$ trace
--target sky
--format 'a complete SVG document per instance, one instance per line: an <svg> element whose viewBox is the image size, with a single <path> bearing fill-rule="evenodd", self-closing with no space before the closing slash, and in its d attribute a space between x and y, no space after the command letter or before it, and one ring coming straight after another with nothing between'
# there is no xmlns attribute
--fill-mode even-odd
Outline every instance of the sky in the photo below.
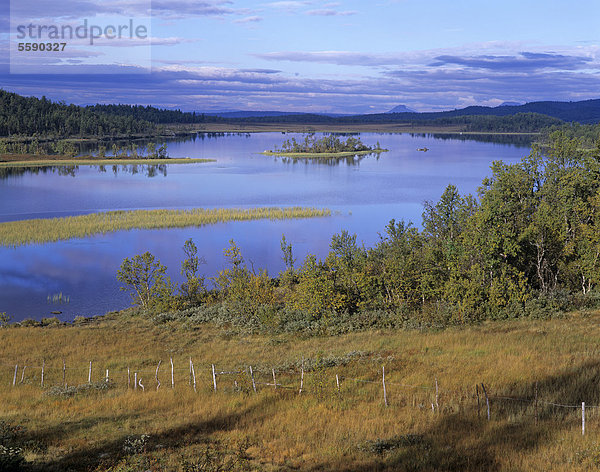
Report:
<svg viewBox="0 0 600 472"><path fill-rule="evenodd" d="M229 0L0 0L0 89L77 104L112 103L140 104L194 111L265 110L330 113L381 113L401 104L417 111L439 111L474 105L496 106L506 101L522 103L543 100L573 101L600 98L600 2L596 0L483 0L341 0L337 1L291 0L261 1ZM104 32L90 45L90 38L50 39L49 26L96 25ZM18 44L43 41L65 43L64 51L17 51ZM114 37L114 30L106 31L107 25L141 26L142 35ZM35 27L47 26L37 37Z"/></svg>

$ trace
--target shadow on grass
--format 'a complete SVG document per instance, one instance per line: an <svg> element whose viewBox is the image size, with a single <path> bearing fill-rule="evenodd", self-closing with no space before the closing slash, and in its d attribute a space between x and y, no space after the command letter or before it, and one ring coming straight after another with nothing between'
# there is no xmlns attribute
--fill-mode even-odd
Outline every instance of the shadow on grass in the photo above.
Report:
<svg viewBox="0 0 600 472"><path fill-rule="evenodd" d="M166 449L205 443L213 433L229 431L237 428L242 421L262 421L269 406L280 400L274 397L265 397L260 403L228 415L217 416L204 421L198 421L190 422L178 427L164 430L159 434L152 434L149 438L147 445L147 450L153 450L158 447ZM101 442L92 447L79 449L55 459L30 465L27 470L38 472L90 471L107 462L116 463L127 455L123 447L130 433L113 440ZM58 427L38 431L29 435L28 440L51 440L55 442L61 438L80 430L89 428L103 422L112 423L119 421L140 417L140 414L101 418L96 418L77 422L67 423Z"/></svg>
<svg viewBox="0 0 600 472"><path fill-rule="evenodd" d="M411 441L402 441L403 435L409 435L413 431L398 431L398 446L384 453L365 452L360 464L350 464L344 465L323 463L306 469L313 471L338 470L348 472L397 471L480 471L521 470L522 464L507 465L504 455L509 451L521 456L529 454L538 447L551 443L559 435L581 424L581 409L552 406L548 403L577 406L583 401L589 406L600 406L600 362L586 362L568 369L560 374L542 379L537 382L538 400L536 425L535 389L536 383L519 383L495 389L493 385L486 386L491 398L491 421L487 421L485 406L478 417L477 401L475 395L468 404L463 404L459 412L441 413L433 425L420 434L411 435ZM593 410L587 431L591 433L600 429L600 409ZM511 397L521 399L517 401L499 397ZM566 443L564 447L573 447Z"/></svg>

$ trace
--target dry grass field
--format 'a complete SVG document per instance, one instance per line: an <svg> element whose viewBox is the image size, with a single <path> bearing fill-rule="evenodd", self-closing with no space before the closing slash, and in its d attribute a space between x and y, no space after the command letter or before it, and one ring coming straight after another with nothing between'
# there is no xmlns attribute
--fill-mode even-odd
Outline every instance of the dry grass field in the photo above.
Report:
<svg viewBox="0 0 600 472"><path fill-rule="evenodd" d="M574 314L550 321L519 320L434 331L369 331L334 337L286 335L242 335L205 325L192 327L176 323L157 326L129 311L94 320L79 320L73 323L0 328L0 417L5 431L17 426L24 429L13 434L13 443L24 451L25 470L134 471L266 470L434 471L594 470L600 462L600 396L600 314ZM490 398L491 420L488 422L482 389L479 408L475 385L483 383ZM586 435L581 432L581 409L555 406L550 403L574 406L586 401ZM388 407L384 405L381 367L385 366ZM145 390L132 388L134 372L138 373ZM194 364L196 392L190 382L190 356ZM253 391L248 366L252 365L258 392ZM80 388L63 389L63 358L66 366L66 384ZM155 371L159 360L161 388L156 389ZM213 392L212 363L216 366L217 392ZM302 364L305 368L302 394L298 394ZM174 389L171 388L171 356L174 363ZM90 360L92 364L92 384L87 386ZM41 362L45 365L44 384L41 388ZM103 388L108 368L110 388ZM271 386L275 369L278 388ZM13 387L15 364L19 366ZM538 407L534 403L537 383ZM436 397L435 380L440 388Z"/></svg>

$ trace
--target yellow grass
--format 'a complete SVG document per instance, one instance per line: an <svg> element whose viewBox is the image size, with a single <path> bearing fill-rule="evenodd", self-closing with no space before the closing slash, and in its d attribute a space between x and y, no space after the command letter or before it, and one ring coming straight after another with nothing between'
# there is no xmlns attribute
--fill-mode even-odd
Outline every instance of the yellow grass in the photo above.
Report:
<svg viewBox="0 0 600 472"><path fill-rule="evenodd" d="M27 438L42 447L26 449L26 456L41 470L106 470L110 465L134 460L126 456L122 447L127 435L150 434L145 457L154 460L155 470L182 470L182 461L196 459L208 442L221 441L232 446L248 441L244 447L254 470L329 470L368 471L373 470L538 471L542 470L579 471L594 469L599 459L600 411L589 408L585 436L581 434L580 410L552 407L541 402L600 406L599 358L600 315L573 315L563 320L494 322L480 326L449 329L442 332L364 332L335 337L302 338L289 335L236 337L206 325L190 330L178 324L155 326L145 319L116 315L88 324L46 328L0 328L0 418L28 428ZM93 381L103 379L107 368L116 387L108 391L64 399L41 394L40 378L42 359L46 362L46 387L62 383L62 358L67 364L67 383L73 385L87 382L88 362L93 360ZM259 394L254 394L247 374L218 376L218 393L212 393L211 363L220 371L240 371L253 364L258 382L272 382L271 367L277 368L278 382L295 388L287 389L259 385ZM350 363L306 372L303 395L298 394L300 370L292 367L303 358L321 358L350 358ZM483 382L492 397L492 421L486 421L483 408L479 417L474 386ZM382 456L359 446L379 438L388 439L401 435L401 445ZM146 391L126 390L127 366L140 373ZM537 381L540 403L536 426L533 403L503 401L496 396L532 399ZM24 384L12 387L14 364L28 365ZM385 364L389 407L382 406L381 366ZM190 356L194 362L197 384L197 394L188 383ZM153 374L160 359L162 387L157 392ZM170 390L170 355L175 363L175 390ZM436 403L434 386L435 378L439 381L438 411L432 412L430 403ZM342 379L340 394L336 393L335 374ZM349 379L373 380L372 384ZM233 389L234 379L242 391ZM347 355L362 350L362 355Z"/></svg>
<svg viewBox="0 0 600 472"><path fill-rule="evenodd" d="M213 162L217 160L211 159L173 158L163 159L123 159L119 158L101 159L89 159L91 158L81 159L74 158L72 159L41 160L16 161L10 162L0 162L0 167L12 168L15 167L41 167L73 165L74 166L91 165L153 165L176 164L189 164Z"/></svg>
<svg viewBox="0 0 600 472"><path fill-rule="evenodd" d="M152 229L199 226L223 222L262 219L280 219L322 217L330 215L331 210L299 207L280 208L270 207L258 207L260 208L240 209L230 208L178 210L144 210L103 212L69 217L45 219L34 219L0 223L0 246L15 246L33 243L43 243L74 238L85 238L93 235L132 229Z"/></svg>

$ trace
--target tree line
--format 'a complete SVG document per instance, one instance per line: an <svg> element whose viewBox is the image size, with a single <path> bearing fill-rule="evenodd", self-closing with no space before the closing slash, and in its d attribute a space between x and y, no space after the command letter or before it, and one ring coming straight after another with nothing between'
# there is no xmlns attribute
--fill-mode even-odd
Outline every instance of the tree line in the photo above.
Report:
<svg viewBox="0 0 600 472"><path fill-rule="evenodd" d="M24 97L14 93L0 90L0 136L38 136L53 139L69 137L129 135L138 134L155 134L157 129L154 123L129 116L110 114L89 108L72 105L68 105L63 102L53 102L44 97L40 99L33 97Z"/></svg>
<svg viewBox="0 0 600 472"><path fill-rule="evenodd" d="M263 270L256 271L246 263L241 249L233 240L224 252L230 266L212 278L212 288L199 273L200 259L193 241L186 242L182 273L186 281L178 288L166 277L166 268L149 253L125 260L119 272L119 279L133 295L134 302L160 320L212 321L259 329L344 331L372 326L434 326L478 322L482 320L534 316L552 316L574 307L596 305L600 272L600 153L581 152L579 140L558 131L552 134L550 145L543 154L537 146L520 163L508 164L498 161L492 164L490 177L484 179L476 195L461 195L455 186L449 184L438 202L425 202L421 230L409 222L390 220L376 245L367 249L357 243L356 236L344 231L332 237L329 252L323 260L310 254L298 265L291 246L283 236L281 246L285 269L273 278Z"/></svg>

